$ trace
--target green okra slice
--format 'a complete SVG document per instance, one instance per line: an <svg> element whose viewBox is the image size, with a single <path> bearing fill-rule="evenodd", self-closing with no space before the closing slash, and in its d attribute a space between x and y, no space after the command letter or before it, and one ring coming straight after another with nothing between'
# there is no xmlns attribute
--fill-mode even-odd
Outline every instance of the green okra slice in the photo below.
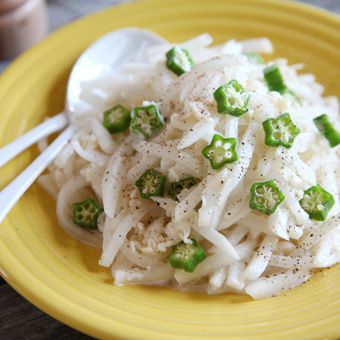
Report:
<svg viewBox="0 0 340 340"><path fill-rule="evenodd" d="M295 93L294 91L287 89L283 94L282 92L282 96L288 99L290 99L293 104L296 103L300 105L302 105L302 103Z"/></svg>
<svg viewBox="0 0 340 340"><path fill-rule="evenodd" d="M318 184L315 186L313 186L308 189L304 191L303 198L299 202L304 211L309 215L309 218L318 221L325 221L330 210L333 206L335 202L333 195L326 191Z"/></svg>
<svg viewBox="0 0 340 340"><path fill-rule="evenodd" d="M211 166L215 171L223 167L227 164L237 161L238 157L236 151L236 146L237 142L235 138L225 138L221 135L215 134L210 144L203 148L202 152L203 156L209 159Z"/></svg>
<svg viewBox="0 0 340 340"><path fill-rule="evenodd" d="M144 198L149 198L153 196L161 196L161 198L164 194L164 191L166 179L165 176L159 174L155 169L151 168L151 169L146 170L136 182L135 184L138 189L139 189L141 197Z"/></svg>
<svg viewBox="0 0 340 340"><path fill-rule="evenodd" d="M81 227L88 229L98 229L97 221L99 216L103 211L103 209L100 204L91 198L88 198L82 202L77 202L72 205L73 217L73 223Z"/></svg>
<svg viewBox="0 0 340 340"><path fill-rule="evenodd" d="M297 103L301 105L301 101L299 99L293 91L287 88L286 84L284 82L280 71L277 65L273 64L274 65L269 66L264 69L264 78L270 91L274 91L278 92L284 97L290 99L293 103Z"/></svg>
<svg viewBox="0 0 340 340"><path fill-rule="evenodd" d="M242 115L247 112L249 108L250 94L247 90L243 88L241 84L237 80L233 80L228 83L219 87L213 94L215 100L217 105L217 112L223 114L229 114L233 116L238 117Z"/></svg>
<svg viewBox="0 0 340 340"><path fill-rule="evenodd" d="M104 112L104 116L103 123L104 127L111 133L117 133L126 131L129 127L131 119L131 115L130 111L126 109L126 108L119 104Z"/></svg>
<svg viewBox="0 0 340 340"><path fill-rule="evenodd" d="M333 147L337 146L340 142L340 134L334 126L327 114L323 114L313 119L314 123L319 131L328 141L330 146Z"/></svg>
<svg viewBox="0 0 340 340"><path fill-rule="evenodd" d="M257 211L269 216L274 213L279 205L284 201L285 197L276 184L273 180L269 180L264 182L257 182L253 184L250 190L251 194L250 204L250 208Z"/></svg>
<svg viewBox="0 0 340 340"><path fill-rule="evenodd" d="M178 46L174 46L173 48L166 53L166 64L167 68L179 76L191 70L195 65L195 64L188 50L184 48L182 48Z"/></svg>
<svg viewBox="0 0 340 340"><path fill-rule="evenodd" d="M287 89L287 87L284 82L280 71L277 65L273 64L274 65L269 66L264 69L264 77L268 87L270 91L275 91L280 93L284 93Z"/></svg>
<svg viewBox="0 0 340 340"><path fill-rule="evenodd" d="M247 56L249 62L256 64L264 64L264 60L262 56L260 54L256 53L242 53L246 56Z"/></svg>
<svg viewBox="0 0 340 340"><path fill-rule="evenodd" d="M169 260L172 267L178 269L182 269L188 272L193 272L197 265L203 261L206 257L206 256L203 250L199 245L195 239L191 239L192 244L186 243L182 241L177 244L173 246L173 250L170 256Z"/></svg>
<svg viewBox="0 0 340 340"><path fill-rule="evenodd" d="M134 131L142 135L146 139L150 138L152 134L164 126L164 119L162 115L155 104L152 104L147 106L135 107L133 110L133 116L130 124L130 128Z"/></svg>
<svg viewBox="0 0 340 340"><path fill-rule="evenodd" d="M193 186L197 184L195 179L193 177L189 177L181 180L180 181L171 183L170 188L170 193L173 200L177 200L178 201L177 195L180 194L183 189L189 189Z"/></svg>
<svg viewBox="0 0 340 340"><path fill-rule="evenodd" d="M277 146L281 145L288 149L292 147L294 140L300 132L300 130L292 121L290 117L289 113L283 113L276 118L272 118L268 119L262 123L263 128L265 133L265 144L269 146L277 147Z"/></svg>

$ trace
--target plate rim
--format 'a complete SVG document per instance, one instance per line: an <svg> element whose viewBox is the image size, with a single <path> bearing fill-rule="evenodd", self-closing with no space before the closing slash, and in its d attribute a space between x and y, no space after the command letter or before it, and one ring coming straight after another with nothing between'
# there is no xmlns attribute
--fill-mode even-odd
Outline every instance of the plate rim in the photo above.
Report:
<svg viewBox="0 0 340 340"><path fill-rule="evenodd" d="M106 337L111 334L96 333L99 331L95 328L89 327L82 319L80 323L79 318L72 317L73 312L69 311L70 316L66 317L60 313L63 309L59 310L52 304L47 304L45 300L39 296L35 290L28 289L24 282L19 281L12 276L10 270L3 269L9 265L7 264L1 265L1 263L9 260L0 260L0 273L9 284L23 296L33 304L55 318L72 327L88 334L96 335L100 334ZM50 35L41 42L31 48L20 56L9 65L0 76L0 88L7 80L12 78L12 74L17 73L17 69L24 66L25 61L30 58L41 49L47 48L50 43L56 39L60 39L64 33L72 29L78 29L88 22L93 22L104 13L113 12L117 11L117 8L121 8L145 4L156 3L157 0L144 0L136 3L126 3L103 10L89 16L84 17L63 27ZM260 0L255 1L263 4L271 4L275 6L283 5L292 8L298 8L302 11L307 10L317 16L321 16L325 20L330 20L336 22L340 26L340 17L333 13L309 4L297 3L292 1ZM122 329L120 332L116 332L115 335L125 339L125 333ZM45 287L39 279L36 284L42 289ZM53 289L49 294L55 293L56 296L60 296ZM240 0L245 3L250 2L255 0ZM27 273L27 279L32 275ZM214 0L217 2L226 2L224 1ZM133 335L138 335L137 330ZM126 328L132 327L127 324ZM179 4L181 0L176 0ZM12 251L8 250L9 254ZM71 322L69 318L71 316ZM200 0L199 2L204 2ZM233 0L228 1L233 2Z"/></svg>

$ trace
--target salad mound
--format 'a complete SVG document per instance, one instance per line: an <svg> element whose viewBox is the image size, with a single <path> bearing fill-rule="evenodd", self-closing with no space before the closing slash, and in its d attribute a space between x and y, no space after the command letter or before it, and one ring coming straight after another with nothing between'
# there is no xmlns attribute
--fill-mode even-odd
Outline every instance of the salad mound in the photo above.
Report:
<svg viewBox="0 0 340 340"><path fill-rule="evenodd" d="M313 275L315 269L332 266L340 261L339 152L340 136L339 103L336 97L322 97L323 89L312 74L299 74L304 65L291 65L283 58L265 62L261 55L273 53L273 46L267 38L238 41L233 40L214 46L208 33L179 44L164 44L148 48L149 63L126 63L123 75L108 77L104 74L94 81L83 83L81 97L88 105L88 112L73 116L72 121L80 127L49 168L49 173L40 177L39 182L56 200L59 223L68 233L85 243L102 249L99 265L111 268L114 285L134 284L159 285L187 291L197 291L215 294L230 292L245 293L257 299L273 296L299 285Z"/></svg>

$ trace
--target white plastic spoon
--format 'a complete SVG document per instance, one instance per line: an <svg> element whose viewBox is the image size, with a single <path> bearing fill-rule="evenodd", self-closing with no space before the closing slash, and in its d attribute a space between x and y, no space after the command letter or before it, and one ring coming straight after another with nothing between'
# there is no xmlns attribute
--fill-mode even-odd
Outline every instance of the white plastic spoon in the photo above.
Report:
<svg viewBox="0 0 340 340"><path fill-rule="evenodd" d="M59 114L36 127L18 139L0 149L0 167L22 151L42 138L67 126L70 117L75 113L80 114L88 110L88 104L81 100L80 95L82 82L98 79L99 75L113 76L122 72L123 65L128 62L146 62L146 48L155 45L166 42L164 39L152 32L136 28L124 28L109 33L96 40L80 57L75 64L70 76L67 89L65 108L65 112ZM70 124L51 144L46 150L42 153L17 177L0 192L0 223L18 200L29 187L56 156L73 134L76 127Z"/></svg>

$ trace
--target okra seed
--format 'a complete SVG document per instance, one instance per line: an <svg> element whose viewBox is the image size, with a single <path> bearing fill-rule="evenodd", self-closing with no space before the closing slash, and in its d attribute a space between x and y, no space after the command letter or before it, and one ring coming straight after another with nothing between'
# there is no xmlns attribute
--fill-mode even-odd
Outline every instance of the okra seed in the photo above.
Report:
<svg viewBox="0 0 340 340"><path fill-rule="evenodd" d="M223 145L223 147L225 150L229 150L231 148L231 144L229 143L227 143Z"/></svg>
<svg viewBox="0 0 340 340"><path fill-rule="evenodd" d="M237 99L234 97L230 97L229 96L228 101L231 106L235 106L236 103L237 105Z"/></svg>
<svg viewBox="0 0 340 340"><path fill-rule="evenodd" d="M288 138L287 134L284 134L282 137L283 142L287 143L288 141L289 143L289 136Z"/></svg>
<svg viewBox="0 0 340 340"><path fill-rule="evenodd" d="M154 118L150 120L150 125L152 126L156 126L157 124L157 120Z"/></svg>
<svg viewBox="0 0 340 340"><path fill-rule="evenodd" d="M273 136L275 140L279 140L281 138L281 134L278 130L277 132L275 132L274 131Z"/></svg>
<svg viewBox="0 0 340 340"><path fill-rule="evenodd" d="M265 191L263 187L259 187L258 189L257 187L257 193L260 194L264 194Z"/></svg>
<svg viewBox="0 0 340 340"><path fill-rule="evenodd" d="M262 197L258 197L257 196L256 201L258 204L263 204L264 203L264 199Z"/></svg>
<svg viewBox="0 0 340 340"><path fill-rule="evenodd" d="M227 87L226 90L226 94L233 95L234 95L235 91L235 89L234 91L231 87Z"/></svg>
<svg viewBox="0 0 340 340"><path fill-rule="evenodd" d="M185 254L183 258L185 262L186 261L189 261L190 259L190 255L186 254Z"/></svg>
<svg viewBox="0 0 340 340"><path fill-rule="evenodd" d="M178 194L182 191L183 187L180 185L178 185L175 189L176 193Z"/></svg>

